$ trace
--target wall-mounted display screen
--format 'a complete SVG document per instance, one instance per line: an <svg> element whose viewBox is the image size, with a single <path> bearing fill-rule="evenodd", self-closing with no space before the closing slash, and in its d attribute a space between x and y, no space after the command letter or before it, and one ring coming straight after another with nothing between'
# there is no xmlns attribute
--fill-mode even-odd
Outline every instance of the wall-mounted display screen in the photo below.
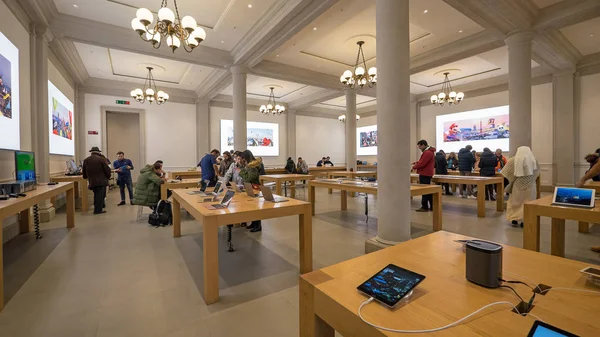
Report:
<svg viewBox="0 0 600 337"><path fill-rule="evenodd" d="M68 155L74 155L75 151L74 132L74 105L52 82L48 81L49 111L49 146L51 154Z"/></svg>
<svg viewBox="0 0 600 337"><path fill-rule="evenodd" d="M279 156L279 125L275 123L252 122L248 121L247 124L247 149L251 151L256 156ZM221 151L229 151L234 150L234 139L233 120L221 120Z"/></svg>
<svg viewBox="0 0 600 337"><path fill-rule="evenodd" d="M16 180L20 181L27 180L36 180L35 161L35 155L33 152L15 151L15 166Z"/></svg>
<svg viewBox="0 0 600 337"><path fill-rule="evenodd" d="M468 144L472 145L474 150L481 151L486 147L490 148L493 151L499 148L505 151L509 151L509 136L510 132L509 117L509 106L501 106L490 108L437 116L436 119L436 142L437 148L443 150L447 153L454 151L457 152Z"/></svg>
<svg viewBox="0 0 600 337"><path fill-rule="evenodd" d="M377 155L378 138L377 133L377 125L371 125L357 128L357 137L356 135L357 143L357 155Z"/></svg>
<svg viewBox="0 0 600 337"><path fill-rule="evenodd" d="M0 149L20 150L20 137L19 82L19 49L13 44L0 32Z"/></svg>

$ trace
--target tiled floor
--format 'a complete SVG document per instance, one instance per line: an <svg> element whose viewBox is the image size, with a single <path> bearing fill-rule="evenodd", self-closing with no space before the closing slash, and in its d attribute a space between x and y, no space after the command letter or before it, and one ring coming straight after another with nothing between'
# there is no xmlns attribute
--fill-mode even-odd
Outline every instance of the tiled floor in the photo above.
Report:
<svg viewBox="0 0 600 337"><path fill-rule="evenodd" d="M85 337L155 336L176 337L209 336L213 337L298 336L298 240L297 219L293 217L263 221L263 233L249 233L243 228L234 228L234 241L237 251L231 254L226 251L224 227L220 234L220 275L221 301L210 306L205 305L200 294L202 269L201 227L188 218L183 225L181 238L173 239L171 228L150 228L143 222L135 221L137 208L132 206L116 207L116 192L109 194L108 214L97 216L76 214L76 229L67 233L63 230L45 231L42 242L34 242L25 236L5 245L5 270L11 298L0 316L0 337L36 336ZM313 232L315 269L363 255L365 240L376 235L377 212L374 197L370 197L370 221L365 224L364 197L348 199L349 211L339 211L339 194L328 195L324 190L318 190L317 214L313 219ZM488 203L488 217L480 219L476 217L475 201L444 196L443 224L446 230L521 247L523 229L508 227L503 214L494 212L495 203ZM600 226L595 225L589 234L578 234L575 223L568 223L566 248L568 257L600 265L600 257L588 250L590 245L600 245ZM431 232L431 214L411 212L413 237ZM549 221L545 218L542 222L542 252L549 253ZM60 212L52 222L44 225L44 229L64 227L65 215ZM419 197L412 201L413 210L420 206Z"/></svg>

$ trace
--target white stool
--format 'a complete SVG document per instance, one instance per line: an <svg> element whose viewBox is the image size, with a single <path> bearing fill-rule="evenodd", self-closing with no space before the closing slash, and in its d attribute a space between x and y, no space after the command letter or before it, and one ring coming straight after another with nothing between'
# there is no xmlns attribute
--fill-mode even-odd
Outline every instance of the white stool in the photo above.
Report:
<svg viewBox="0 0 600 337"><path fill-rule="evenodd" d="M136 206L138 207L137 214L137 221L140 221L148 219L149 215L150 214L144 214L144 208L148 206L143 206L139 205L141 206Z"/></svg>

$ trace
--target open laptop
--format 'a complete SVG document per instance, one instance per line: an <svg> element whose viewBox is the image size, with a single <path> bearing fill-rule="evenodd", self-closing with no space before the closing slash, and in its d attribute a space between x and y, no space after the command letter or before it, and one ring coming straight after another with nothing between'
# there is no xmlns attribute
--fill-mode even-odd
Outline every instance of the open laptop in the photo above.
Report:
<svg viewBox="0 0 600 337"><path fill-rule="evenodd" d="M588 208L595 208L595 189L586 189L570 187L555 187L552 203L554 205Z"/></svg>
<svg viewBox="0 0 600 337"><path fill-rule="evenodd" d="M205 196L216 196L220 193L222 185L222 181L218 181L215 186L213 191L211 192L200 191L200 195Z"/></svg>
<svg viewBox="0 0 600 337"><path fill-rule="evenodd" d="M253 197L254 198L262 196L262 194L255 194L253 189L252 184L248 183L244 183L244 185L246 192L249 197Z"/></svg>
<svg viewBox="0 0 600 337"><path fill-rule="evenodd" d="M240 187L240 186L232 182L230 184L231 189L233 189L233 191L238 192L244 192Z"/></svg>
<svg viewBox="0 0 600 337"><path fill-rule="evenodd" d="M227 208L230 204L235 193L234 191L228 190L224 196L221 202L222 203L217 204L207 205L205 207L212 210L219 209L223 209Z"/></svg>
<svg viewBox="0 0 600 337"><path fill-rule="evenodd" d="M200 186L200 190L196 191L192 191L186 192L190 195L204 194L206 189L208 185L208 183L204 180L200 180L199 184Z"/></svg>
<svg viewBox="0 0 600 337"><path fill-rule="evenodd" d="M281 198L276 198L272 193L271 189L265 186L261 185L260 188L261 191L265 200L268 201L279 203L280 202L287 202L288 200L289 199Z"/></svg>

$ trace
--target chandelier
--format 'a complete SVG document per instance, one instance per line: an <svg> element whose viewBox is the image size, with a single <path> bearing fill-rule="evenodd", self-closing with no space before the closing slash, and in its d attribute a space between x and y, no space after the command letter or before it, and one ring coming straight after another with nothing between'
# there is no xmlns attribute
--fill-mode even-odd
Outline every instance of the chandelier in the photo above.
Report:
<svg viewBox="0 0 600 337"><path fill-rule="evenodd" d="M153 101L158 105L165 103L169 99L169 95L163 91L157 89L155 81L152 73L153 67L147 67L148 73L144 84L143 89L137 88L131 91L130 95L138 102L144 104L147 100L151 105Z"/></svg>
<svg viewBox="0 0 600 337"><path fill-rule="evenodd" d="M180 17L176 0L173 0L175 9L175 13L167 7L167 0L162 0L161 8L158 12L158 19L153 26L154 16L150 9L142 8L138 9L136 13L136 18L133 19L131 23L132 28L137 32L144 41L151 42L152 46L156 49L160 48L162 42L166 39L167 46L171 48L173 52L182 45L187 52L191 52L195 48L206 38L206 32L199 26L194 18L190 16Z"/></svg>
<svg viewBox="0 0 600 337"><path fill-rule="evenodd" d="M267 105L261 105L259 111L264 115L280 115L284 113L286 109L283 105L276 104L274 93L274 87L270 87L270 93Z"/></svg>
<svg viewBox="0 0 600 337"><path fill-rule="evenodd" d="M464 92L455 92L452 88L449 78L448 79L449 72L444 72L445 78L443 82L442 89L440 93L436 95L432 95L430 99L432 104L436 106L443 106L445 102L450 106L454 104L456 105L460 103L464 98Z"/></svg>
<svg viewBox="0 0 600 337"><path fill-rule="evenodd" d="M366 63L362 46L366 42L362 41L358 41L357 44L359 47L356 62L354 68L354 72L347 70L342 74L340 78L340 82L345 86L353 90L357 85L361 88L366 85L371 88L377 83L377 71L376 67L372 67L368 69L367 73L365 73L366 69ZM360 61L362 56L362 66Z"/></svg>
<svg viewBox="0 0 600 337"><path fill-rule="evenodd" d="M338 118L338 119L340 122L344 122L345 124L346 119L346 115L340 115ZM357 113L356 118L357 121L360 120L360 117Z"/></svg>

